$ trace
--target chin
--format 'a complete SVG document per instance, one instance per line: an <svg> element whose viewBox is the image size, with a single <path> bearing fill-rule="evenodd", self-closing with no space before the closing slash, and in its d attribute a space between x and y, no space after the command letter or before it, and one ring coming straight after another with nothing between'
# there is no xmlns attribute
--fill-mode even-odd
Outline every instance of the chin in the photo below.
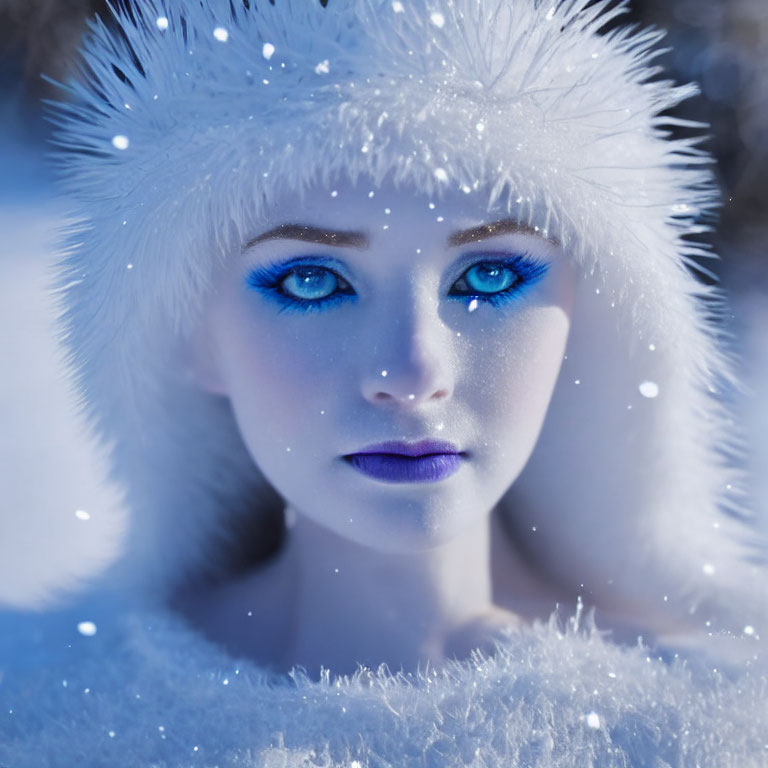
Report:
<svg viewBox="0 0 768 768"><path fill-rule="evenodd" d="M367 503L359 498L348 516L334 523L333 528L336 533L374 550L391 554L409 554L432 549L446 544L460 535L488 511L476 501L471 504L454 496L448 499L433 496L417 498L404 494L399 497L387 499L386 503L379 500Z"/></svg>

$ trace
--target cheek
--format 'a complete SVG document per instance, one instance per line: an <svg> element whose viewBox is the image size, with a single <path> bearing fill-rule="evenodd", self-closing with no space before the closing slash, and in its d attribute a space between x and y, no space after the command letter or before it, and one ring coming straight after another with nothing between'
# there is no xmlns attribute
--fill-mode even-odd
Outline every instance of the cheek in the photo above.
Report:
<svg viewBox="0 0 768 768"><path fill-rule="evenodd" d="M527 307L523 312L507 318L492 328L484 328L471 345L471 357L466 366L464 388L470 409L478 416L478 425L483 431L480 442L494 448L500 458L514 461L520 470L533 448L540 432L559 373L565 351L570 323L568 311L560 306Z"/></svg>
<svg viewBox="0 0 768 768"><path fill-rule="evenodd" d="M319 314L315 316L288 315L246 298L225 303L217 318L220 365L227 390L246 440L248 433L270 431L274 436L289 442L319 427L328 420L323 417L334 410L334 402L341 396L339 383L348 377L343 369L346 355L339 352L338 330L328 326L334 324Z"/></svg>

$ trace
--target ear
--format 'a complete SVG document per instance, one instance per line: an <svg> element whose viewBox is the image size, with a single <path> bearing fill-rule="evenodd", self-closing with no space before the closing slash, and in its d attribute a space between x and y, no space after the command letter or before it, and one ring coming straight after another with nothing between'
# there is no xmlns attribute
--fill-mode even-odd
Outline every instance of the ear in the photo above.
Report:
<svg viewBox="0 0 768 768"><path fill-rule="evenodd" d="M218 349L210 324L204 319L190 338L187 350L187 366L191 380L202 390L211 394L223 396L228 396L228 388L222 374Z"/></svg>

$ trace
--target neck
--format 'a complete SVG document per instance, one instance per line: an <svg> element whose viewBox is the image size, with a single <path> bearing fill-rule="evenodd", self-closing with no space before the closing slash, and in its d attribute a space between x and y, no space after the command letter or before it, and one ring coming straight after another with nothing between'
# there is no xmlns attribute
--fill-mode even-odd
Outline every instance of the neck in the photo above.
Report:
<svg viewBox="0 0 768 768"><path fill-rule="evenodd" d="M391 554L364 547L288 510L288 517L295 519L281 553L270 563L207 591L194 590L179 597L177 608L207 635L239 657L249 657L280 672L301 665L315 679L323 667L337 673L354 673L359 663L374 670L384 663L393 671L410 671L451 658L465 658L476 648L491 652L499 630L548 616L556 604L553 590L530 570L508 538L498 512L482 518L449 542L425 551L409 554Z"/></svg>
<svg viewBox="0 0 768 768"><path fill-rule="evenodd" d="M317 525L297 512L283 556L283 563L295 576L293 637L286 647L287 663L302 665L313 675L323 666L335 671L354 671L358 663L375 668L383 662L394 669L413 668L428 661L434 662L462 651L460 637L473 622L493 611L491 568L491 538L496 522L488 516L449 542L425 551L406 554L383 553L360 545Z"/></svg>

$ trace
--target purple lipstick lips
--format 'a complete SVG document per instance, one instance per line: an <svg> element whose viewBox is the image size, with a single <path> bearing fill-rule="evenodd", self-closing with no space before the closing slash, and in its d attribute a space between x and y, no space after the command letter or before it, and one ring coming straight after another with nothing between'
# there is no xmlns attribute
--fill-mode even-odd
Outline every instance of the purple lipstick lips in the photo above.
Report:
<svg viewBox="0 0 768 768"><path fill-rule="evenodd" d="M349 464L362 473L377 480L392 483L424 483L440 481L455 473L460 467L464 455L452 443L430 440L425 440L417 443L388 442L370 446L357 453L345 455L344 458Z"/></svg>

